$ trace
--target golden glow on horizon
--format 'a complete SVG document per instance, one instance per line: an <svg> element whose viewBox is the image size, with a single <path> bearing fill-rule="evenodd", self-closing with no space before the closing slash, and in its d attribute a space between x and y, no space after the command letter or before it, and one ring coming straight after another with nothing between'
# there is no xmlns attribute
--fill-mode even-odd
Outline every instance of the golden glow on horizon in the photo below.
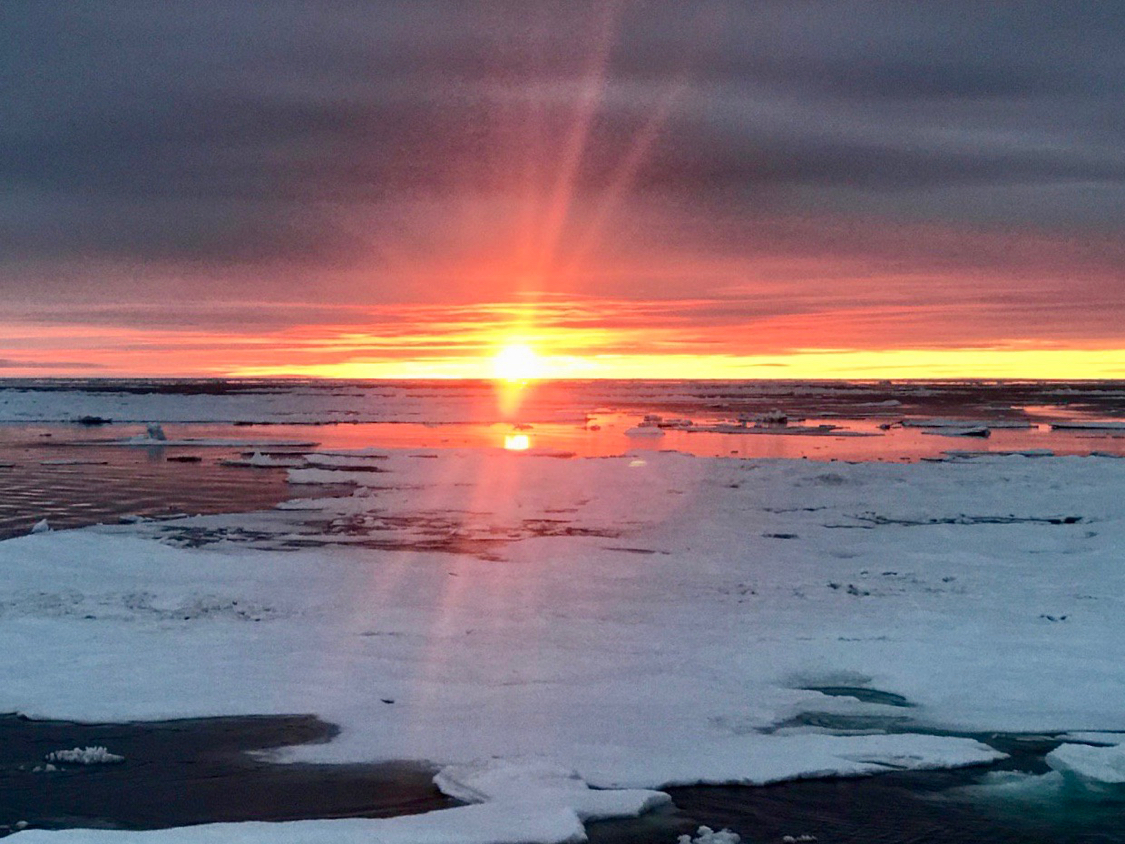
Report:
<svg viewBox="0 0 1125 844"><path fill-rule="evenodd" d="M545 375L543 363L539 357L531 347L522 343L508 344L493 357L493 378L510 382L522 382L541 378Z"/></svg>
<svg viewBox="0 0 1125 844"><path fill-rule="evenodd" d="M629 314L624 303L600 302L553 311L548 305L469 308L450 317L449 308L425 310L398 321L379 313L370 325L348 324L344 330L306 324L275 333L249 334L92 326L36 326L0 323L0 374L6 377L276 377L366 379L491 379L514 396L522 385L549 379L944 379L974 378L1067 380L1125 379L1125 345L1109 336L1072 345L1009 339L943 348L855 348L850 337L824 338L836 348L795 348L788 352L760 352L754 348L780 348L793 338L816 336L815 326L786 326L785 333L743 323L711 332L664 324L667 316L643 310Z"/></svg>
<svg viewBox="0 0 1125 844"><path fill-rule="evenodd" d="M503 449L511 451L524 451L530 449L530 439L528 435L524 434L509 434L504 437Z"/></svg>
<svg viewBox="0 0 1125 844"><path fill-rule="evenodd" d="M958 349L822 350L810 349L775 355L643 355L537 356L539 379L593 378L650 379L953 379L965 378L1067 380L1125 379L1125 348L1079 349L962 348ZM288 365L234 368L223 373L232 377L294 376L355 379L496 379L495 359L450 356L404 360L382 359L313 366Z"/></svg>

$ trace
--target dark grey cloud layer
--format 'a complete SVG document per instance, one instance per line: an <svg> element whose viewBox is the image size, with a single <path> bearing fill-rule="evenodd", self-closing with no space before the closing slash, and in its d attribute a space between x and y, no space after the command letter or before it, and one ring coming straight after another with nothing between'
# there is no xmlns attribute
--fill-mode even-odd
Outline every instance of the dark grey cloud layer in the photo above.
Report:
<svg viewBox="0 0 1125 844"><path fill-rule="evenodd" d="M614 207L622 219L633 206L674 208L687 219L714 214L733 249L764 216L830 214L863 219L1039 227L1076 233L1119 230L1125 211L1125 8L1116 2L780 2L533 2L389 0L382 2L147 2L6 0L0 17L0 289L26 284L27 267L98 260L209 267L292 265L329 269L377 259L387 248L452 249L529 214L545 220L575 138L585 138L573 175L578 190L566 234L580 240L582 212L594 213L618 178L626 188ZM451 231L440 209L483 197L497 207L460 234ZM632 232L637 248L647 245L645 232ZM668 245L666 230L648 239Z"/></svg>

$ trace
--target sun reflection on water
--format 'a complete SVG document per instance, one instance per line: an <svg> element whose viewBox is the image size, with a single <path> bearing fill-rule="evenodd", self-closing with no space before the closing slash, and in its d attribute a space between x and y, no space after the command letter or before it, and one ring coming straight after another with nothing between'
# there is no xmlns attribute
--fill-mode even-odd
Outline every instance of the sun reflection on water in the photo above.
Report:
<svg viewBox="0 0 1125 844"><path fill-rule="evenodd" d="M530 449L530 439L528 435L524 434L509 434L504 436L503 449L511 451L523 451Z"/></svg>

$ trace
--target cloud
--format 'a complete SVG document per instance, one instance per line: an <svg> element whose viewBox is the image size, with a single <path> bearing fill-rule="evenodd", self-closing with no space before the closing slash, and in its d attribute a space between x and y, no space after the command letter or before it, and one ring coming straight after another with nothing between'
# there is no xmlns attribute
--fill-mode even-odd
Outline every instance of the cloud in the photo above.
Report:
<svg viewBox="0 0 1125 844"><path fill-rule="evenodd" d="M103 364L81 361L23 360L0 358L0 369L39 370L97 370L106 368Z"/></svg>
<svg viewBox="0 0 1125 844"><path fill-rule="evenodd" d="M681 300L698 293L734 317L742 296L764 312L827 313L856 298L874 306L953 304L953 296L976 295L981 324L995 324L1000 303L1034 317L1071 294L1099 332L1125 277L1120 231L1125 209L1125 20L1109 3L1022 3L722 2L430 2L230 4L219 0L187 0L172 7L9 0L0 12L0 305L7 315L33 310L38 323L140 325L180 330L282 331L297 324L336 324L338 308L504 301L536 285L573 297ZM957 334L952 315L934 328Z"/></svg>

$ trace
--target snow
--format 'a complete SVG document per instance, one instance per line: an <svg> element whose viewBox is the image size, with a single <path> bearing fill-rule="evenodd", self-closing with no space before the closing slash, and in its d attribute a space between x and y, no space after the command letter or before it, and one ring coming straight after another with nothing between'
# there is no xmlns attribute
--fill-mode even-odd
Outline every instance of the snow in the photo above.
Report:
<svg viewBox="0 0 1125 844"><path fill-rule="evenodd" d="M288 749L281 759L344 763L423 759L442 767L441 788L480 805L390 821L325 821L136 833L101 831L25 832L29 841L209 840L580 841L583 819L641 812L664 799L656 791L678 783L747 783L982 764L1002 756L981 742L935 731L1125 731L1125 589L1122 461L1071 457L980 459L909 465L695 458L673 453L563 460L490 451L441 450L420 461L411 450L313 457L320 467L292 471L303 480L317 471L327 484L354 478L364 485L352 496L307 500L278 511L50 532L0 542L1 709L41 717L103 722L216 715L313 713L342 727L333 742ZM1064 748L1055 759L1076 777L1103 779L1119 758Z"/></svg>
<svg viewBox="0 0 1125 844"><path fill-rule="evenodd" d="M268 823L260 822L208 824L178 828L138 831L94 829L44 830L27 829L19 833L18 844L530 844L569 844L586 840L582 825L573 811L564 809L485 804L401 817L374 819L340 819Z"/></svg>
<svg viewBox="0 0 1125 844"><path fill-rule="evenodd" d="M52 529L48 520L44 518L34 524L30 531L33 534L40 534L50 532Z"/></svg>

